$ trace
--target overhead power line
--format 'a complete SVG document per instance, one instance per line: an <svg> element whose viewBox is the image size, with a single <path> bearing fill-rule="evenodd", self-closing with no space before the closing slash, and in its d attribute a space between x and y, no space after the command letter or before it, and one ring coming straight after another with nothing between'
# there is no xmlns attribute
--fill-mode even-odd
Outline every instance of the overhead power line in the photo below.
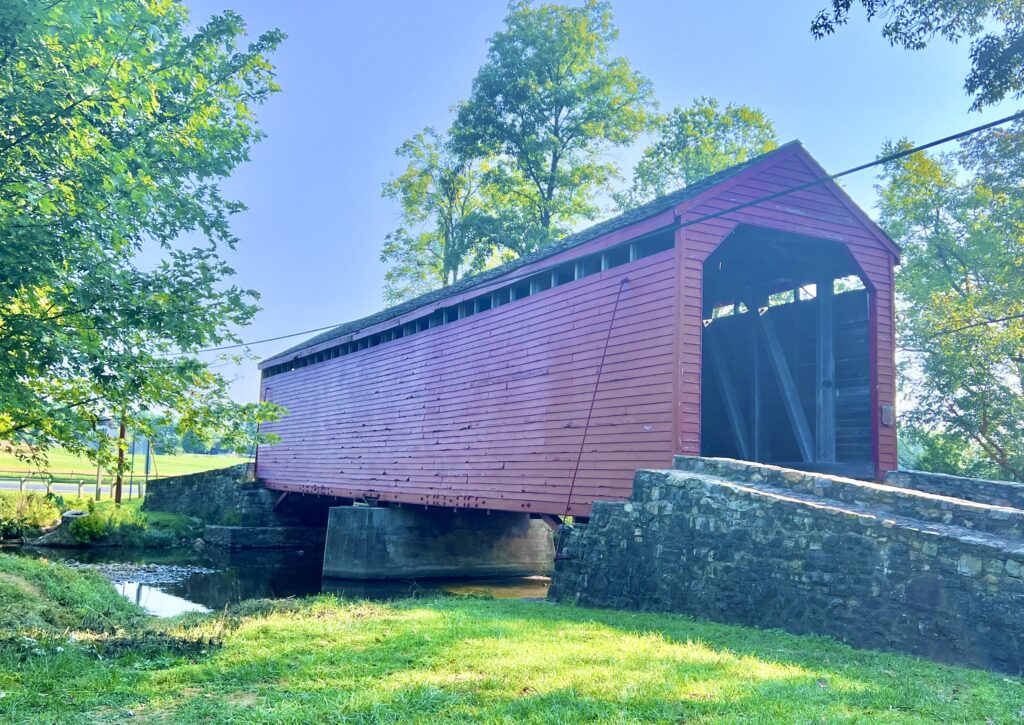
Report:
<svg viewBox="0 0 1024 725"><path fill-rule="evenodd" d="M1024 319L1024 313L983 320L953 328L939 330L923 337L924 340L932 340L936 338L970 329L1022 319Z"/></svg>
<svg viewBox="0 0 1024 725"><path fill-rule="evenodd" d="M681 223L678 227L687 227L697 224L812 187L828 181L832 181L870 168L888 163L922 151L976 134L1007 123L1024 118L1024 110L1014 114L950 135L907 149L902 150L821 178L816 179L715 212Z"/></svg>
<svg viewBox="0 0 1024 725"><path fill-rule="evenodd" d="M259 340L217 347L203 349L190 353L175 353L175 355L187 355L206 353L218 352L241 348L264 343L273 342L300 336L326 331L337 327L340 323L334 324L312 329Z"/></svg>
<svg viewBox="0 0 1024 725"><path fill-rule="evenodd" d="M1024 319L1024 313L1020 313L1001 317L982 320L956 327L947 329L942 329L921 337L924 343L928 343L940 337L981 327ZM910 347L898 346L898 349L904 352L919 353L927 353L933 351L935 348Z"/></svg>
<svg viewBox="0 0 1024 725"><path fill-rule="evenodd" d="M920 145L889 154L830 175L822 177L730 207L679 223L674 228L685 228L726 215L831 181L903 158L907 156L974 135L981 132L1024 118L1024 110L993 121L966 129ZM258 340L180 353L176 355L191 355L227 351L327 331L345 323L338 323L317 328Z"/></svg>

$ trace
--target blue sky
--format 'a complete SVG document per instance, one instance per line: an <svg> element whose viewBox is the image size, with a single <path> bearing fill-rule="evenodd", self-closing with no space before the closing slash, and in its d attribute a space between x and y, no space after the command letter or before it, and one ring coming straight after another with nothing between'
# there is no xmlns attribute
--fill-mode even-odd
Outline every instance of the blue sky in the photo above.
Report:
<svg viewBox="0 0 1024 725"><path fill-rule="evenodd" d="M401 169L392 152L407 137L427 125L446 128L452 106L468 94L472 78L485 57L487 38L500 27L506 6L501 0L336 2L305 0L185 0L196 23L227 7L241 13L253 32L277 26L290 36L273 58L283 90L258 112L268 137L225 185L227 192L250 206L233 224L241 244L228 258L238 272L239 283L260 290L262 310L242 338L255 340L352 320L382 308L383 265L378 261L382 241L396 221L396 209L380 196L381 183ZM807 30L814 15L828 0L701 2L694 0L619 0L613 4L620 35L616 50L652 81L663 109L686 104L702 94L759 107L773 120L782 141L799 138L828 170L835 172L874 158L885 140L905 136L920 143L1009 113L1007 105L972 114L961 86L968 68L967 47L936 41L923 52L892 48L881 38L878 24L867 24L861 14L837 36L816 42ZM239 368L222 369L235 379L232 393L240 400L255 400L259 390L255 362ZM845 188L873 215L875 179L867 172L846 179ZM301 340L297 338L253 347L255 354L267 357ZM637 156L636 149L615 152L627 171Z"/></svg>

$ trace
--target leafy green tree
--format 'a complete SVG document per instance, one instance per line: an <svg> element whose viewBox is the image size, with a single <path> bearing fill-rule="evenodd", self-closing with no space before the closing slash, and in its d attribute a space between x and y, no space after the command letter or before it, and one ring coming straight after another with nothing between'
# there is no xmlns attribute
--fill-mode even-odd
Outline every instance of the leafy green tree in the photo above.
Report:
<svg viewBox="0 0 1024 725"><path fill-rule="evenodd" d="M617 35L608 3L589 0L581 7L523 2L511 2L503 29L490 38L487 60L475 76L470 99L459 107L454 132L462 156L470 158L498 157L489 179L493 195L511 201L493 221L509 241L521 247L519 254L543 246L569 230L578 221L596 216L598 209L593 199L619 171L604 155L610 148L630 144L647 125L653 103L651 83L633 70L625 58L612 56L611 47Z"/></svg>
<svg viewBox="0 0 1024 725"><path fill-rule="evenodd" d="M54 443L110 461L115 447L104 418L148 434L148 412L173 413L179 429L217 438L245 436L251 423L278 413L272 405L238 405L229 398L226 380L192 353L237 340L231 331L247 324L256 311L256 293L230 283L233 271L219 255L236 244L228 219L244 206L221 195L220 181L248 157L250 146L261 138L252 111L277 89L267 56L284 37L277 30L260 35L242 50L237 45L246 32L242 18L228 11L194 27L180 2L128 0L8 0L0 5L0 278L0 441L31 440L41 452ZM189 232L205 239L194 248L177 241Z"/></svg>
<svg viewBox="0 0 1024 725"><path fill-rule="evenodd" d="M863 7L869 20L879 18L882 23L882 34L890 43L912 50L922 50L936 35L954 43L971 38L970 53L971 67L964 84L966 92L974 98L973 109L977 110L999 102L1009 95L1019 99L1024 93L1024 5L1018 0L832 0L831 7L820 11L812 23L811 30L815 37L821 38L834 33L848 22L853 6L858 4Z"/></svg>
<svg viewBox="0 0 1024 725"><path fill-rule="evenodd" d="M967 440L957 434L952 434L938 430L929 430L921 427L909 426L900 430L900 467L910 469L982 478L997 478L1005 476L1001 469L988 458L977 444Z"/></svg>
<svg viewBox="0 0 1024 725"><path fill-rule="evenodd" d="M1024 146L1024 123L1011 128L992 130L965 143L957 154L934 156L918 153L887 164L880 189L881 223L903 247L903 262L897 278L899 326L903 355L901 385L911 408L908 422L927 431L960 438L966 444L977 447L1005 478L1024 481L1024 314L1024 187L1019 158ZM905 142L885 148L886 153L909 146Z"/></svg>
<svg viewBox="0 0 1024 725"><path fill-rule="evenodd" d="M155 453L173 455L183 452L182 443L182 437L178 432L176 426L164 416L153 413L144 413L139 416L139 420L145 420L148 433L147 437Z"/></svg>
<svg viewBox="0 0 1024 725"><path fill-rule="evenodd" d="M478 270L483 263L485 251L482 241L487 224L481 209L484 161L460 158L454 151L450 140L430 127L404 142L396 151L396 156L408 160L404 172L384 185L382 195L399 203L400 225L387 236L380 260L391 265L385 276L385 299L390 303L396 303L457 281L464 272Z"/></svg>
<svg viewBox="0 0 1024 725"><path fill-rule="evenodd" d="M716 98L700 97L688 108L677 107L658 121L655 139L644 151L635 169L631 188L614 196L620 208L629 208L669 192L692 184L709 175L776 148L779 142L772 123L760 110L748 106L731 104L722 108Z"/></svg>

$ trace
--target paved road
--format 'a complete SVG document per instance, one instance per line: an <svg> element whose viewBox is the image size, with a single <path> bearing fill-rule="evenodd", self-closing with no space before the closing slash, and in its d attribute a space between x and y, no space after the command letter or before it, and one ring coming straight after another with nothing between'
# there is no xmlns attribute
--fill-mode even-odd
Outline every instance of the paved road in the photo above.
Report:
<svg viewBox="0 0 1024 725"><path fill-rule="evenodd" d="M77 484L63 483L53 483L51 489L54 493L77 495L78 490ZM0 490L13 491L20 491L20 481L16 478L0 478ZM46 492L46 486L43 482L36 480L25 480L25 491ZM86 480L82 488L82 496L95 496L95 481ZM105 498L109 496L110 490L109 484L104 483L101 488L101 495ZM128 496L128 481L123 484L123 495ZM133 497L138 491L137 481L133 486Z"/></svg>

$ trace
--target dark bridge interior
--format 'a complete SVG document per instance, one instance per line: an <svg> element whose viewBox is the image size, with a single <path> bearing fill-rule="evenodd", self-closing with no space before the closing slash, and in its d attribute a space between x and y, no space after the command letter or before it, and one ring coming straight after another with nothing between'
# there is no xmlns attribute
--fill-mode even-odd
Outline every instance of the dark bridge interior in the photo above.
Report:
<svg viewBox="0 0 1024 725"><path fill-rule="evenodd" d="M844 244L741 225L708 259L704 266L704 311L702 400L702 455L743 459L862 478L874 477L872 449L868 296L857 265Z"/></svg>

